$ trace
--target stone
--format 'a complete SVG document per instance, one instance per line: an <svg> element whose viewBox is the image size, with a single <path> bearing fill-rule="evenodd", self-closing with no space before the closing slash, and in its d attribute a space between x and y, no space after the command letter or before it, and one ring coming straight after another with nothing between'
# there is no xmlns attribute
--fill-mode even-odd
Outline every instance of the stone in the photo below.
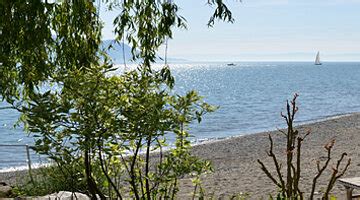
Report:
<svg viewBox="0 0 360 200"><path fill-rule="evenodd" d="M67 191L60 191L60 192L48 195L41 197L35 198L38 200L44 199L51 200L71 200L75 199L80 200L91 200L89 199L91 198L84 194L76 192L75 193Z"/></svg>
<svg viewBox="0 0 360 200"><path fill-rule="evenodd" d="M12 193L12 187L11 187L7 185L0 185L0 198L9 197Z"/></svg>

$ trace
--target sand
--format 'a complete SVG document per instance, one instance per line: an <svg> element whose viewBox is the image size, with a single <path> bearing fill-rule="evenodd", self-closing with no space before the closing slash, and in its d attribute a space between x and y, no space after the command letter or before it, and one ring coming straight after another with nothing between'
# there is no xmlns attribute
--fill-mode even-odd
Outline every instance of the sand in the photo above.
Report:
<svg viewBox="0 0 360 200"><path fill-rule="evenodd" d="M249 194L249 199L268 199L269 195L276 193L277 189L261 170L257 160L258 159L262 160L270 169L273 169L273 163L266 153L269 147L268 133L273 136L276 152L280 157L285 158L285 141L283 136L277 131L266 132L213 141L197 145L193 147L193 154L209 160L213 163L214 172L203 177L203 186L208 196L212 196L216 199L228 199L233 195L241 193L245 193ZM332 160L329 166L334 166L334 164L343 152L347 152L352 161L350 166L344 177L349 177L360 176L360 113L354 113L354 114L336 117L322 121L298 126L297 128L301 134L310 129L311 133L303 143L302 160L301 187L304 192L310 192L313 177L316 173L316 160L323 160L326 155L324 145L333 138L336 140L332 153ZM193 187L190 181L186 179L181 182L180 199L184 199L189 198ZM326 185L330 174L332 171L329 167L318 182L317 191L321 192ZM333 190L333 194L339 197L339 199L344 199L345 193L343 186L337 183ZM10 173L2 173L0 176L0 181L11 182L16 178Z"/></svg>
<svg viewBox="0 0 360 200"><path fill-rule="evenodd" d="M263 172L256 160L261 159L270 169L274 169L272 159L268 157L266 153L269 149L269 145L268 134L273 136L276 152L280 157L285 158L285 143L284 136L278 131L271 131L226 139L199 145L194 147L194 154L201 157L212 161L214 168L214 172L203 177L203 185L209 195L213 194L215 198L227 198L235 194L244 193L250 194L249 199L268 199L269 194L276 194L277 188ZM348 157L352 159L350 166L344 177L349 177L360 176L360 112L354 114L336 117L322 121L299 126L297 128L301 134L311 129L311 133L306 139L303 144L302 157L301 189L305 192L310 193L312 181L317 172L316 165L317 160L323 160L327 154L324 145L333 138L337 141L332 151L332 159L330 167L334 166L337 160L343 152L347 152ZM330 173L333 171L329 168L324 173L316 189L317 192L321 193L327 185ZM341 199L345 198L345 190L341 184L336 183L332 193ZM190 193L192 187L190 182L184 182L181 191L183 194Z"/></svg>

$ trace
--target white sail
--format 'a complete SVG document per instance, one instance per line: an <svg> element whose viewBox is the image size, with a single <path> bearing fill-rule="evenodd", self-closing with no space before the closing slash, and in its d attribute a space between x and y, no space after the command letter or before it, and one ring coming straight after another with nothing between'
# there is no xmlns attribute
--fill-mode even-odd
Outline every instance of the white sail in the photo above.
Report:
<svg viewBox="0 0 360 200"><path fill-rule="evenodd" d="M318 51L316 57L315 61L315 65L321 65L320 58L320 54Z"/></svg>

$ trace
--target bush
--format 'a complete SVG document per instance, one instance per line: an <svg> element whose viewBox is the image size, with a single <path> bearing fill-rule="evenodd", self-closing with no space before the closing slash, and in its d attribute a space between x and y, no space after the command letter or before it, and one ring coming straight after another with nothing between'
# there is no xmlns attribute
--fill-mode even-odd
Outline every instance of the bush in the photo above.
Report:
<svg viewBox="0 0 360 200"><path fill-rule="evenodd" d="M82 170L80 166L73 164L60 167L59 166L51 165L34 170L34 177L32 181L29 177L22 177L26 180L23 183L14 187L13 192L15 197L24 196L42 196L53 193L61 191L69 191L73 192L78 191L86 191L86 183L83 175L81 172Z"/></svg>
<svg viewBox="0 0 360 200"><path fill-rule="evenodd" d="M281 114L287 124L287 131L279 130L286 139L286 144L285 148L286 156L286 160L285 169L286 175L283 174L282 165L278 160L278 156L274 153L273 148L274 144L271 136L269 134L270 148L267 154L272 158L275 167L276 173L272 174L264 164L262 161L258 160L258 162L261 166L261 168L269 179L279 188L280 192L275 199L304 199L303 192L299 186L301 175L301 154L302 144L305 139L310 133L310 131L302 134L295 129L294 125L294 121L298 108L296 104L297 94L295 94L291 102L287 102L286 109L286 114ZM343 161L347 154L343 153L336 163L335 167L332 168L332 173L329 179L329 181L321 199L328 200L330 197L330 193L337 179L338 179L344 175L350 165L351 159L348 159L342 169L340 168L343 163ZM313 200L317 181L329 164L331 159L331 151L336 140L332 140L324 146L327 153L326 159L324 163L317 162L317 167L318 173L314 175L312 183L312 189L310 193L309 199Z"/></svg>

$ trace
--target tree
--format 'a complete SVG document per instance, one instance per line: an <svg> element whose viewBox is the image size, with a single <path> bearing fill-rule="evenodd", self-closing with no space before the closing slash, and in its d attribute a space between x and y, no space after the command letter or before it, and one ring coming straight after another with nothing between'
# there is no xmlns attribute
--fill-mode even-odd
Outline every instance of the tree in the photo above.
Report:
<svg viewBox="0 0 360 200"><path fill-rule="evenodd" d="M46 0L0 0L1 17L0 24L0 57L1 69L0 94L2 98L12 104L16 101L26 101L32 92L37 91L37 87L44 83L61 81L55 78L69 70L86 68L90 63L99 64L99 45L101 41L101 23L98 18L94 3L87 1L62 1L50 3ZM178 8L175 3L167 0L161 1L152 0L148 1L127 1L105 0L102 2L111 9L119 9L119 14L114 21L116 28L116 40L120 40L125 36L131 46L140 50L140 55L133 51L135 59L140 58L144 59L144 63L148 65L153 61L156 51L160 45L164 43L164 38L172 37L172 29L176 26L184 28L186 23L184 18L177 14ZM222 0L207 0L208 5L215 6L214 12L207 25L212 26L217 19L233 22L232 14Z"/></svg>
<svg viewBox="0 0 360 200"><path fill-rule="evenodd" d="M1 18L0 94L12 107L22 113L21 119L32 134L36 137L35 150L51 157L63 170L64 175L72 177L67 171L68 166L81 166L85 169L83 175L87 185L88 193L94 198L98 195L104 200L106 190L109 196L122 199L124 195L136 198L174 198L178 190L178 179L187 174L195 174L195 180L204 172L210 169L209 163L190 155L188 124L196 118L200 123L202 114L213 111L214 107L202 102L196 92L190 91L184 96L170 95L174 81L168 66L156 72L150 67L155 60L157 49L171 36L173 27L186 28L186 20L177 14L178 6L172 1L103 1L111 9L117 8L121 11L114 21L117 41L125 40L132 46L133 60L141 61L137 69L117 76L110 76L109 72L116 70L104 50L100 49L101 39L101 24L94 3L86 0L76 1L66 1L51 3L38 0L1 0L0 5ZM221 0L209 0L208 4L217 6L207 25L212 26L216 18L232 22L231 12ZM176 134L175 148L163 154L166 137L171 132ZM151 152L160 148L160 155L155 163L151 164ZM124 188L124 183L129 182L130 188Z"/></svg>

